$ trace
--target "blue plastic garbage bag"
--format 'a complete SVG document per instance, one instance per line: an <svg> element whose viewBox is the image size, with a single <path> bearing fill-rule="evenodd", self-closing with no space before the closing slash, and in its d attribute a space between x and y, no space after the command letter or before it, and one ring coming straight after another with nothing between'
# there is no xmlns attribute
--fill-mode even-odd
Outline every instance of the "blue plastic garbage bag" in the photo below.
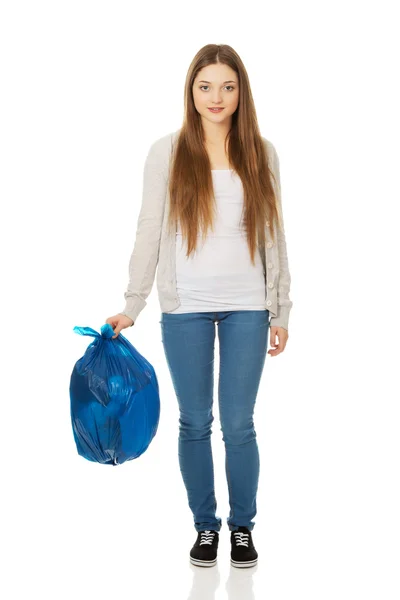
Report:
<svg viewBox="0 0 400 600"><path fill-rule="evenodd" d="M110 324L106 324L101 327L101 334L88 327L74 327L73 331L78 334L95 338L87 348L85 353L76 363L73 369L70 382L70 408L73 433L78 453L88 460L104 464L117 465L136 458L145 452L157 431L160 414L160 402L158 381L153 367L121 333L113 340L114 330Z"/></svg>

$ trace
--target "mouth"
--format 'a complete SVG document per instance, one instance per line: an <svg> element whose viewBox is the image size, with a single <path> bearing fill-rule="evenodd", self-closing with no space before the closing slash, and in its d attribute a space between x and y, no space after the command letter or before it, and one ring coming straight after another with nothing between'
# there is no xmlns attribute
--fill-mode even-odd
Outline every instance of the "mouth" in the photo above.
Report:
<svg viewBox="0 0 400 600"><path fill-rule="evenodd" d="M208 111L209 110L214 113L218 113L222 111L223 109L224 111L224 107L220 108L213 108L208 107Z"/></svg>

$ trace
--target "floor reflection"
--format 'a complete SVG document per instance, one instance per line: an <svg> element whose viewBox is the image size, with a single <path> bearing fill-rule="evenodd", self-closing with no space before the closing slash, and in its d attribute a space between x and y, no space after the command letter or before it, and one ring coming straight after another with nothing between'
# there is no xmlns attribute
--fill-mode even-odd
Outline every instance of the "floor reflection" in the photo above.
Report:
<svg viewBox="0 0 400 600"><path fill-rule="evenodd" d="M193 574L192 585L187 600L216 600L216 593L220 586L221 582L221 575L218 563L213 567L199 567L189 564L189 567ZM255 600L253 585L253 575L258 571L258 564L254 567L248 568L238 568L230 566L229 575L225 585L225 589L228 600Z"/></svg>

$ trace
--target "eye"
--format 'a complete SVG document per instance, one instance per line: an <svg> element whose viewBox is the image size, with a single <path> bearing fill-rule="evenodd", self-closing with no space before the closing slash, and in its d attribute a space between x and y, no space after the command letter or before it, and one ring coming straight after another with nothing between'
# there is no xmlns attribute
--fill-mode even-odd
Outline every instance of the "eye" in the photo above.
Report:
<svg viewBox="0 0 400 600"><path fill-rule="evenodd" d="M227 88L231 88L232 89L228 91L233 91L235 88L231 85L225 86ZM207 88L210 86L206 85L201 85L199 89L200 89L207 87Z"/></svg>

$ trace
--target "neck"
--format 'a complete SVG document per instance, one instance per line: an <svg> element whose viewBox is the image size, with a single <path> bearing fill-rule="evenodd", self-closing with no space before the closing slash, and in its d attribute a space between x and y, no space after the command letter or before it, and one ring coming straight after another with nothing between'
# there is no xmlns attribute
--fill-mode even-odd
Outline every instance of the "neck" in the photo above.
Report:
<svg viewBox="0 0 400 600"><path fill-rule="evenodd" d="M202 124L204 133L205 143L211 146L219 146L224 144L227 136L231 128L231 120L228 122L214 123L209 121L205 119L202 119Z"/></svg>

